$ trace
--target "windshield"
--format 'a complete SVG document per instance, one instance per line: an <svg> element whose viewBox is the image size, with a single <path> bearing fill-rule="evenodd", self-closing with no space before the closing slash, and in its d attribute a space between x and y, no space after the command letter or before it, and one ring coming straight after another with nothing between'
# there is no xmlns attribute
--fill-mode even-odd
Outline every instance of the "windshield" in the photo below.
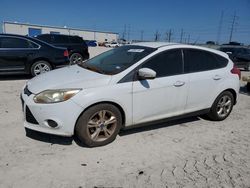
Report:
<svg viewBox="0 0 250 188"><path fill-rule="evenodd" d="M114 49L110 50L95 57L87 61L80 64L78 65L80 66L87 69L104 74L106 74L113 75L121 72L140 60L150 54L157 49L147 47L132 45L126 45L128 46L124 46Z"/></svg>

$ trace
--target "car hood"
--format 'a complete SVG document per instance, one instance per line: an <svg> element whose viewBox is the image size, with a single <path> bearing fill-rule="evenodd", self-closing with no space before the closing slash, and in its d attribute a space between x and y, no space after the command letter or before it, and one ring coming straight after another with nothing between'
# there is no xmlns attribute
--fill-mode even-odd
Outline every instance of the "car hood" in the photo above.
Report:
<svg viewBox="0 0 250 188"><path fill-rule="evenodd" d="M105 75L88 70L81 67L77 65L73 65L55 70L49 72L35 77L29 81L27 83L28 88L32 93L36 94L49 89L57 89L76 88L80 88L84 89L88 88L92 88L109 84L110 81L112 76L108 75Z"/></svg>

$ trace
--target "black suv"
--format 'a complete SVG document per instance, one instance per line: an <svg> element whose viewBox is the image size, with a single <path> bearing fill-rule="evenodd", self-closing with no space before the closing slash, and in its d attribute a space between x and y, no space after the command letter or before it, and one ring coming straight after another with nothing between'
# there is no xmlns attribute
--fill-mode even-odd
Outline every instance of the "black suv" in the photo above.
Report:
<svg viewBox="0 0 250 188"><path fill-rule="evenodd" d="M236 66L240 68L244 68L246 70L250 71L250 49L246 47L238 46L223 46L219 48L219 50L224 52L227 53L232 60L235 64Z"/></svg>
<svg viewBox="0 0 250 188"><path fill-rule="evenodd" d="M42 34L35 37L46 42L55 46L64 47L68 49L69 53L70 63L73 64L80 63L84 60L89 59L89 56L88 47L84 40L81 37L77 36L73 36L57 34Z"/></svg>
<svg viewBox="0 0 250 188"><path fill-rule="evenodd" d="M65 65L69 65L68 52L66 48L61 48L55 47L37 39L25 36L8 34L0 34L0 75L7 74L31 74L34 76L41 74L57 67L60 67Z"/></svg>

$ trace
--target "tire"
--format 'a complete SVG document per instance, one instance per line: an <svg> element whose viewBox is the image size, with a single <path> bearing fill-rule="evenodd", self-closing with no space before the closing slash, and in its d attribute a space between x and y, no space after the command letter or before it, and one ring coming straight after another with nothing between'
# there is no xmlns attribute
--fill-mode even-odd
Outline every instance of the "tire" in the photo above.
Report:
<svg viewBox="0 0 250 188"><path fill-rule="evenodd" d="M248 63L248 64L245 68L246 71L250 71L250 63Z"/></svg>
<svg viewBox="0 0 250 188"><path fill-rule="evenodd" d="M41 60L42 61L38 61L32 64L30 71L32 76L34 77L35 76L48 72L52 70L52 66L47 61Z"/></svg>
<svg viewBox="0 0 250 188"><path fill-rule="evenodd" d="M70 64L72 65L76 64L81 63L83 62L83 58L81 54L77 53L73 53L73 55L72 53L69 59L70 59Z"/></svg>
<svg viewBox="0 0 250 188"><path fill-rule="evenodd" d="M115 140L116 137L119 132L122 125L122 117L120 112L118 108L112 105L103 103L105 104L99 104L88 109L80 116L76 124L75 131L76 135L80 141L84 144L89 147L93 147L102 146L110 143Z"/></svg>
<svg viewBox="0 0 250 188"><path fill-rule="evenodd" d="M217 97L212 106L209 113L207 114L209 118L210 119L214 121L221 121L227 118L231 112L233 108L234 102L235 98L234 100L233 94L229 91L224 91Z"/></svg>
<svg viewBox="0 0 250 188"><path fill-rule="evenodd" d="M247 91L249 91L250 93L250 82L248 82L246 86L247 87Z"/></svg>

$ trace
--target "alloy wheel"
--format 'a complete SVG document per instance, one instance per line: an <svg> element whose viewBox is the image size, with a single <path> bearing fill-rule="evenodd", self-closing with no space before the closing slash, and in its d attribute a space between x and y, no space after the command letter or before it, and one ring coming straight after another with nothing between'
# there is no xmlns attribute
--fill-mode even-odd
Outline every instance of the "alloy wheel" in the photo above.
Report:
<svg viewBox="0 0 250 188"><path fill-rule="evenodd" d="M34 73L35 75L39 75L44 73L47 72L48 72L52 69L45 63L41 63L37 64L34 68Z"/></svg>
<svg viewBox="0 0 250 188"><path fill-rule="evenodd" d="M232 101L230 97L226 95L222 96L217 105L217 112L218 116L222 118L226 116L230 113L232 106Z"/></svg>
<svg viewBox="0 0 250 188"><path fill-rule="evenodd" d="M117 119L113 113L107 110L101 110L93 115L89 120L87 124L88 134L91 140L97 142L101 142L106 140L112 136L115 131L117 124Z"/></svg>

